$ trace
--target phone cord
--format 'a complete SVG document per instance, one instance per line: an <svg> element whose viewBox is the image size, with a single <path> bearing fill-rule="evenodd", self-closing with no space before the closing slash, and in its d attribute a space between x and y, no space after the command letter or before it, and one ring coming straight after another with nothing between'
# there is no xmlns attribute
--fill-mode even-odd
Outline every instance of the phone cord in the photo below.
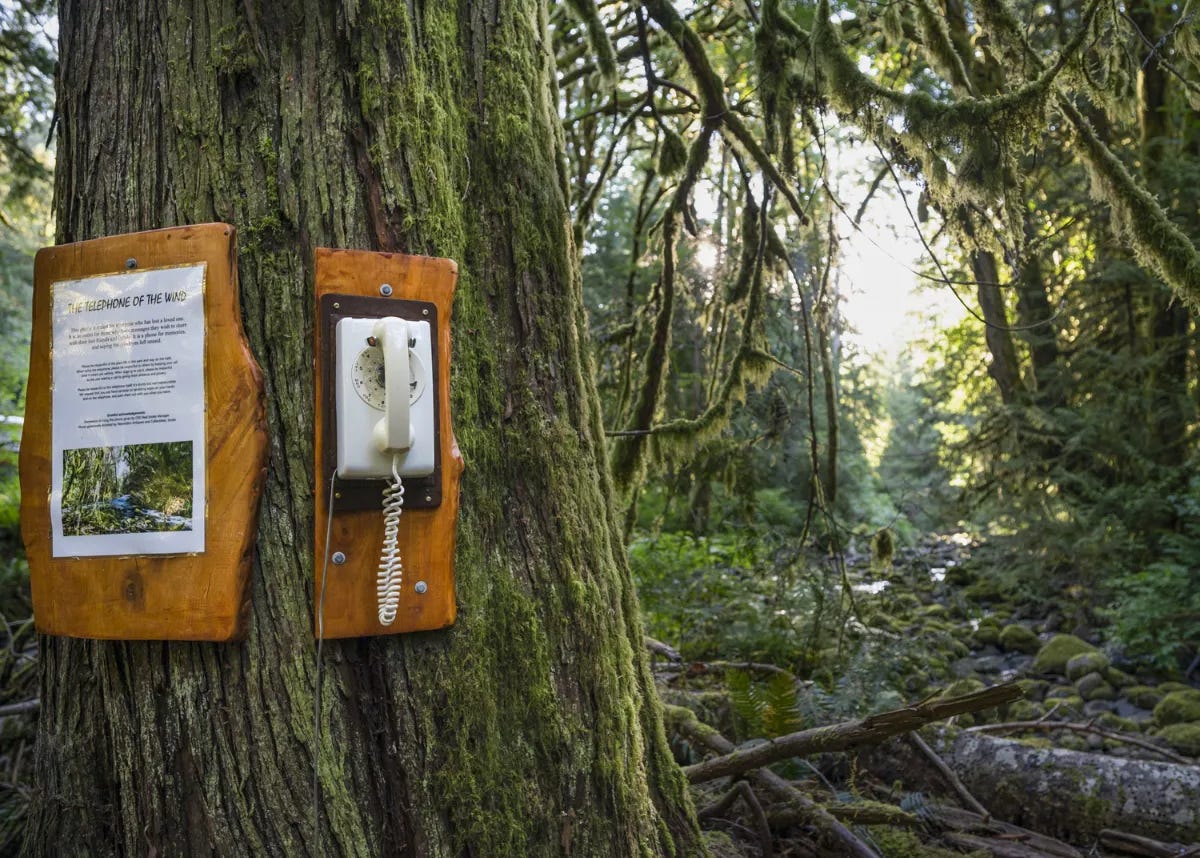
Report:
<svg viewBox="0 0 1200 858"><path fill-rule="evenodd" d="M383 488L384 538L377 575L378 621L385 626L391 625L395 619L402 589L403 567L398 545L398 528L403 506L405 489L398 472L398 461L394 456L392 469L393 481Z"/></svg>

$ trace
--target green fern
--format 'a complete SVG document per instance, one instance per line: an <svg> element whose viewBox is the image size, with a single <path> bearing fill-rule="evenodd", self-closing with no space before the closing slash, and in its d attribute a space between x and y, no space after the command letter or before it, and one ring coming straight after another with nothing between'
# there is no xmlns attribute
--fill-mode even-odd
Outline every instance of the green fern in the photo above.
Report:
<svg viewBox="0 0 1200 858"><path fill-rule="evenodd" d="M774 674L766 684L762 692L763 709L762 714L762 723L764 735L770 738L775 738L801 729L803 721L798 704L794 678L786 674Z"/></svg>
<svg viewBox="0 0 1200 858"><path fill-rule="evenodd" d="M726 681L734 711L746 736L755 737L776 738L798 730L802 727L803 721L796 694L794 677L789 674L775 674L765 683L755 683L745 670L729 670L726 675Z"/></svg>

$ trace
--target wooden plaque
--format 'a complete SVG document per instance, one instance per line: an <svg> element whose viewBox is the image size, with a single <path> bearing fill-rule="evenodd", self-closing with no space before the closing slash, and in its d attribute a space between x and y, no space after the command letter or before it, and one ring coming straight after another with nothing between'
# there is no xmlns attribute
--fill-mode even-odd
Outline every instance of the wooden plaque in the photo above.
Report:
<svg viewBox="0 0 1200 858"><path fill-rule="evenodd" d="M445 628L455 622L454 557L462 459L452 429L449 394L450 319L458 265L446 259L360 251L317 249L315 284L315 497L314 630L317 637L336 638L381 635ZM399 523L399 546L404 568L403 585L396 621L386 627L378 619L376 575L385 530L379 497L385 481L334 481L332 523L329 518L330 481L336 471L334 402L333 349L334 326L339 317L384 315L430 320L436 350L432 382L436 392L437 462L433 477L405 481L405 505ZM330 545L326 544L327 526L331 529Z"/></svg>
<svg viewBox="0 0 1200 858"><path fill-rule="evenodd" d="M268 450L262 375L248 347L240 317L234 227L217 223L115 236L44 249L36 256L31 357L24 432L20 449L21 525L29 563L36 627L41 633L105 639L233 641L245 636L249 611L249 580ZM53 284L99 277L193 266L203 264L204 505L191 516L204 516L203 550L190 553L130 553L124 556L56 556L51 512L53 391Z"/></svg>

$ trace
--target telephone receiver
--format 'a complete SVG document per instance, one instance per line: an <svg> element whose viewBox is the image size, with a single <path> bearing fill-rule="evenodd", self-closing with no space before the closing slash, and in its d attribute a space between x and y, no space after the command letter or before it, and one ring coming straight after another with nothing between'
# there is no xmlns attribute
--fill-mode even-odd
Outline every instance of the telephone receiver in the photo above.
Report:
<svg viewBox="0 0 1200 858"><path fill-rule="evenodd" d="M336 408L337 474L340 479L391 479L394 473L402 477L423 477L434 473L436 442L434 413L435 401L431 374L433 365L430 324L425 321L413 321L390 316L381 318L343 318L336 323Z"/></svg>

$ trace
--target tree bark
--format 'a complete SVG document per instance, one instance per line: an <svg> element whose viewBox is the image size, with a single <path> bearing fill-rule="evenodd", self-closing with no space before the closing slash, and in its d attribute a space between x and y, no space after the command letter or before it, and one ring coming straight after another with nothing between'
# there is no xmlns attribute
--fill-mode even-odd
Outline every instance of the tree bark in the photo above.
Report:
<svg viewBox="0 0 1200 858"><path fill-rule="evenodd" d="M271 449L255 565L249 638L240 645L43 640L37 781L24 848L30 855L241 855L584 856L702 853L685 783L666 746L607 475L601 422L585 342L579 272L572 243L545 7L534 0L461 4L292 0L271 4L225 0L62 1L56 205L59 241L217 219L239 227L243 323L266 378ZM315 649L312 634L312 256L317 245L426 253L456 258L461 264L453 327L452 406L466 465L458 543L458 624L447 632L324 643L320 740L314 734ZM322 799L314 812L313 764Z"/></svg>

